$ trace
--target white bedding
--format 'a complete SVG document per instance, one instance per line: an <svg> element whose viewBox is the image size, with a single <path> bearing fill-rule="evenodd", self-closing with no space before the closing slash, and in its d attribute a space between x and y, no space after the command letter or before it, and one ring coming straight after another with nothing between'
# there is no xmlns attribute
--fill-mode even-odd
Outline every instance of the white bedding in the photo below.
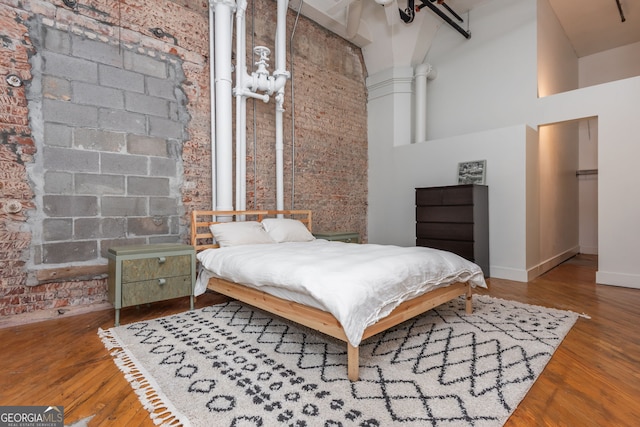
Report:
<svg viewBox="0 0 640 427"><path fill-rule="evenodd" d="M196 295L203 293L210 277L214 276L252 287L285 299L291 300L330 312L342 325L349 341L354 346L358 346L365 328L387 315L402 302L437 288L457 282L469 282L473 286L487 287L479 266L452 253L424 247L405 247L369 244L351 244L318 239L310 242L244 245L202 251L197 256L203 267L197 279Z"/></svg>

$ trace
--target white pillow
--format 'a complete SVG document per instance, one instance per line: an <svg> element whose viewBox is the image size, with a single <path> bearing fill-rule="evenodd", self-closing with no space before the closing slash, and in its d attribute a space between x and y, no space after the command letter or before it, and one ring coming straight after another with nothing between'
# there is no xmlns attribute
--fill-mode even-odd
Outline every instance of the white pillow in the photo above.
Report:
<svg viewBox="0 0 640 427"><path fill-rule="evenodd" d="M285 242L304 242L314 240L315 238L303 223L298 220L282 218L268 218L262 220L262 225L271 238L278 243Z"/></svg>
<svg viewBox="0 0 640 427"><path fill-rule="evenodd" d="M212 224L210 229L220 247L225 247L250 244L254 244L275 243L273 239L267 233L259 222L255 221L240 221L238 222L231 222Z"/></svg>

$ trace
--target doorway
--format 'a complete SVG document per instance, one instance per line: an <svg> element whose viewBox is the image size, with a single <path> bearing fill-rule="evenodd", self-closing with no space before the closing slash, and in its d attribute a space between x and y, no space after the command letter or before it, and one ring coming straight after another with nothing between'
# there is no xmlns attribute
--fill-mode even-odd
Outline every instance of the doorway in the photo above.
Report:
<svg viewBox="0 0 640 427"><path fill-rule="evenodd" d="M598 254L597 245L598 228L597 167L597 116L542 125L539 129L538 164L539 206L539 274L547 271L579 253L594 255Z"/></svg>

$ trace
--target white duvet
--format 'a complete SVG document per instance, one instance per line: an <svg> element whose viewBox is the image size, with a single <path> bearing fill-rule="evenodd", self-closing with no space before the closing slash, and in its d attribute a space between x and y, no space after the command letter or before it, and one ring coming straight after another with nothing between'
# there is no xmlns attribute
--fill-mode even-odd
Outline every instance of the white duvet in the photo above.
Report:
<svg viewBox="0 0 640 427"><path fill-rule="evenodd" d="M276 296L315 307L333 314L343 327L350 343L354 346L359 346L365 328L387 315L402 302L434 289L458 282L469 282L473 286L487 287L479 266L452 253L424 247L405 247L369 244L351 244L318 239L310 242L245 245L206 250L199 253L197 257L204 268L200 272L196 286L196 295L203 293L210 277L214 276L252 287Z"/></svg>

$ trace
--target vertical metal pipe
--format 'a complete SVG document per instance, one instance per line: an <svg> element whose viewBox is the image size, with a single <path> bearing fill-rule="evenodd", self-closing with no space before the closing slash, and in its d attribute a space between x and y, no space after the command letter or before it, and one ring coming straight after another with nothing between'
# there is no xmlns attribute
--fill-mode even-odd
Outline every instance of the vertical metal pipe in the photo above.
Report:
<svg viewBox="0 0 640 427"><path fill-rule="evenodd" d="M231 69L231 35L232 7L236 3L226 0L214 0L215 12L215 81L216 137L216 190L217 210L233 210L233 189L232 117L232 92Z"/></svg>
<svg viewBox="0 0 640 427"><path fill-rule="evenodd" d="M236 210L246 210L246 97L244 96L246 69L246 34L245 15L247 4L246 0L238 0L236 14L236 87L235 91L236 101Z"/></svg>
<svg viewBox="0 0 640 427"><path fill-rule="evenodd" d="M290 60L291 82L291 154L292 162L291 160L292 167L291 190L291 209L295 209L295 150L296 146L295 129L295 106L294 61L294 51L293 42L303 2L303 0L300 1L290 39Z"/></svg>
<svg viewBox="0 0 640 427"><path fill-rule="evenodd" d="M215 48L214 44L215 37L214 14L214 6L213 1L209 1L209 57L210 79L210 112L211 150L211 210L216 209L216 193L217 195L216 184L217 181L216 176L216 140L215 136L216 128L215 122L216 118L215 109L215 77L214 62Z"/></svg>
<svg viewBox="0 0 640 427"><path fill-rule="evenodd" d="M415 112L414 116L415 122L415 143L426 141L427 100L427 80L429 79L433 80L437 74L434 68L427 63L416 65L415 74L415 85L414 89L415 105Z"/></svg>
<svg viewBox="0 0 640 427"><path fill-rule="evenodd" d="M275 146L276 154L276 209L280 210L284 210L284 143L283 139L284 87L289 74L286 70L286 17L288 5L288 0L277 0L277 7L276 44L275 48L276 54L276 67L274 74L276 80L275 87L277 92L276 99L276 116L275 114L276 138Z"/></svg>
<svg viewBox="0 0 640 427"><path fill-rule="evenodd" d="M414 142L417 143L422 142L426 140L426 110L427 100L426 96L427 86L427 77L430 67L428 64L419 64L415 69L414 85L415 111L414 115L415 125L415 133Z"/></svg>

